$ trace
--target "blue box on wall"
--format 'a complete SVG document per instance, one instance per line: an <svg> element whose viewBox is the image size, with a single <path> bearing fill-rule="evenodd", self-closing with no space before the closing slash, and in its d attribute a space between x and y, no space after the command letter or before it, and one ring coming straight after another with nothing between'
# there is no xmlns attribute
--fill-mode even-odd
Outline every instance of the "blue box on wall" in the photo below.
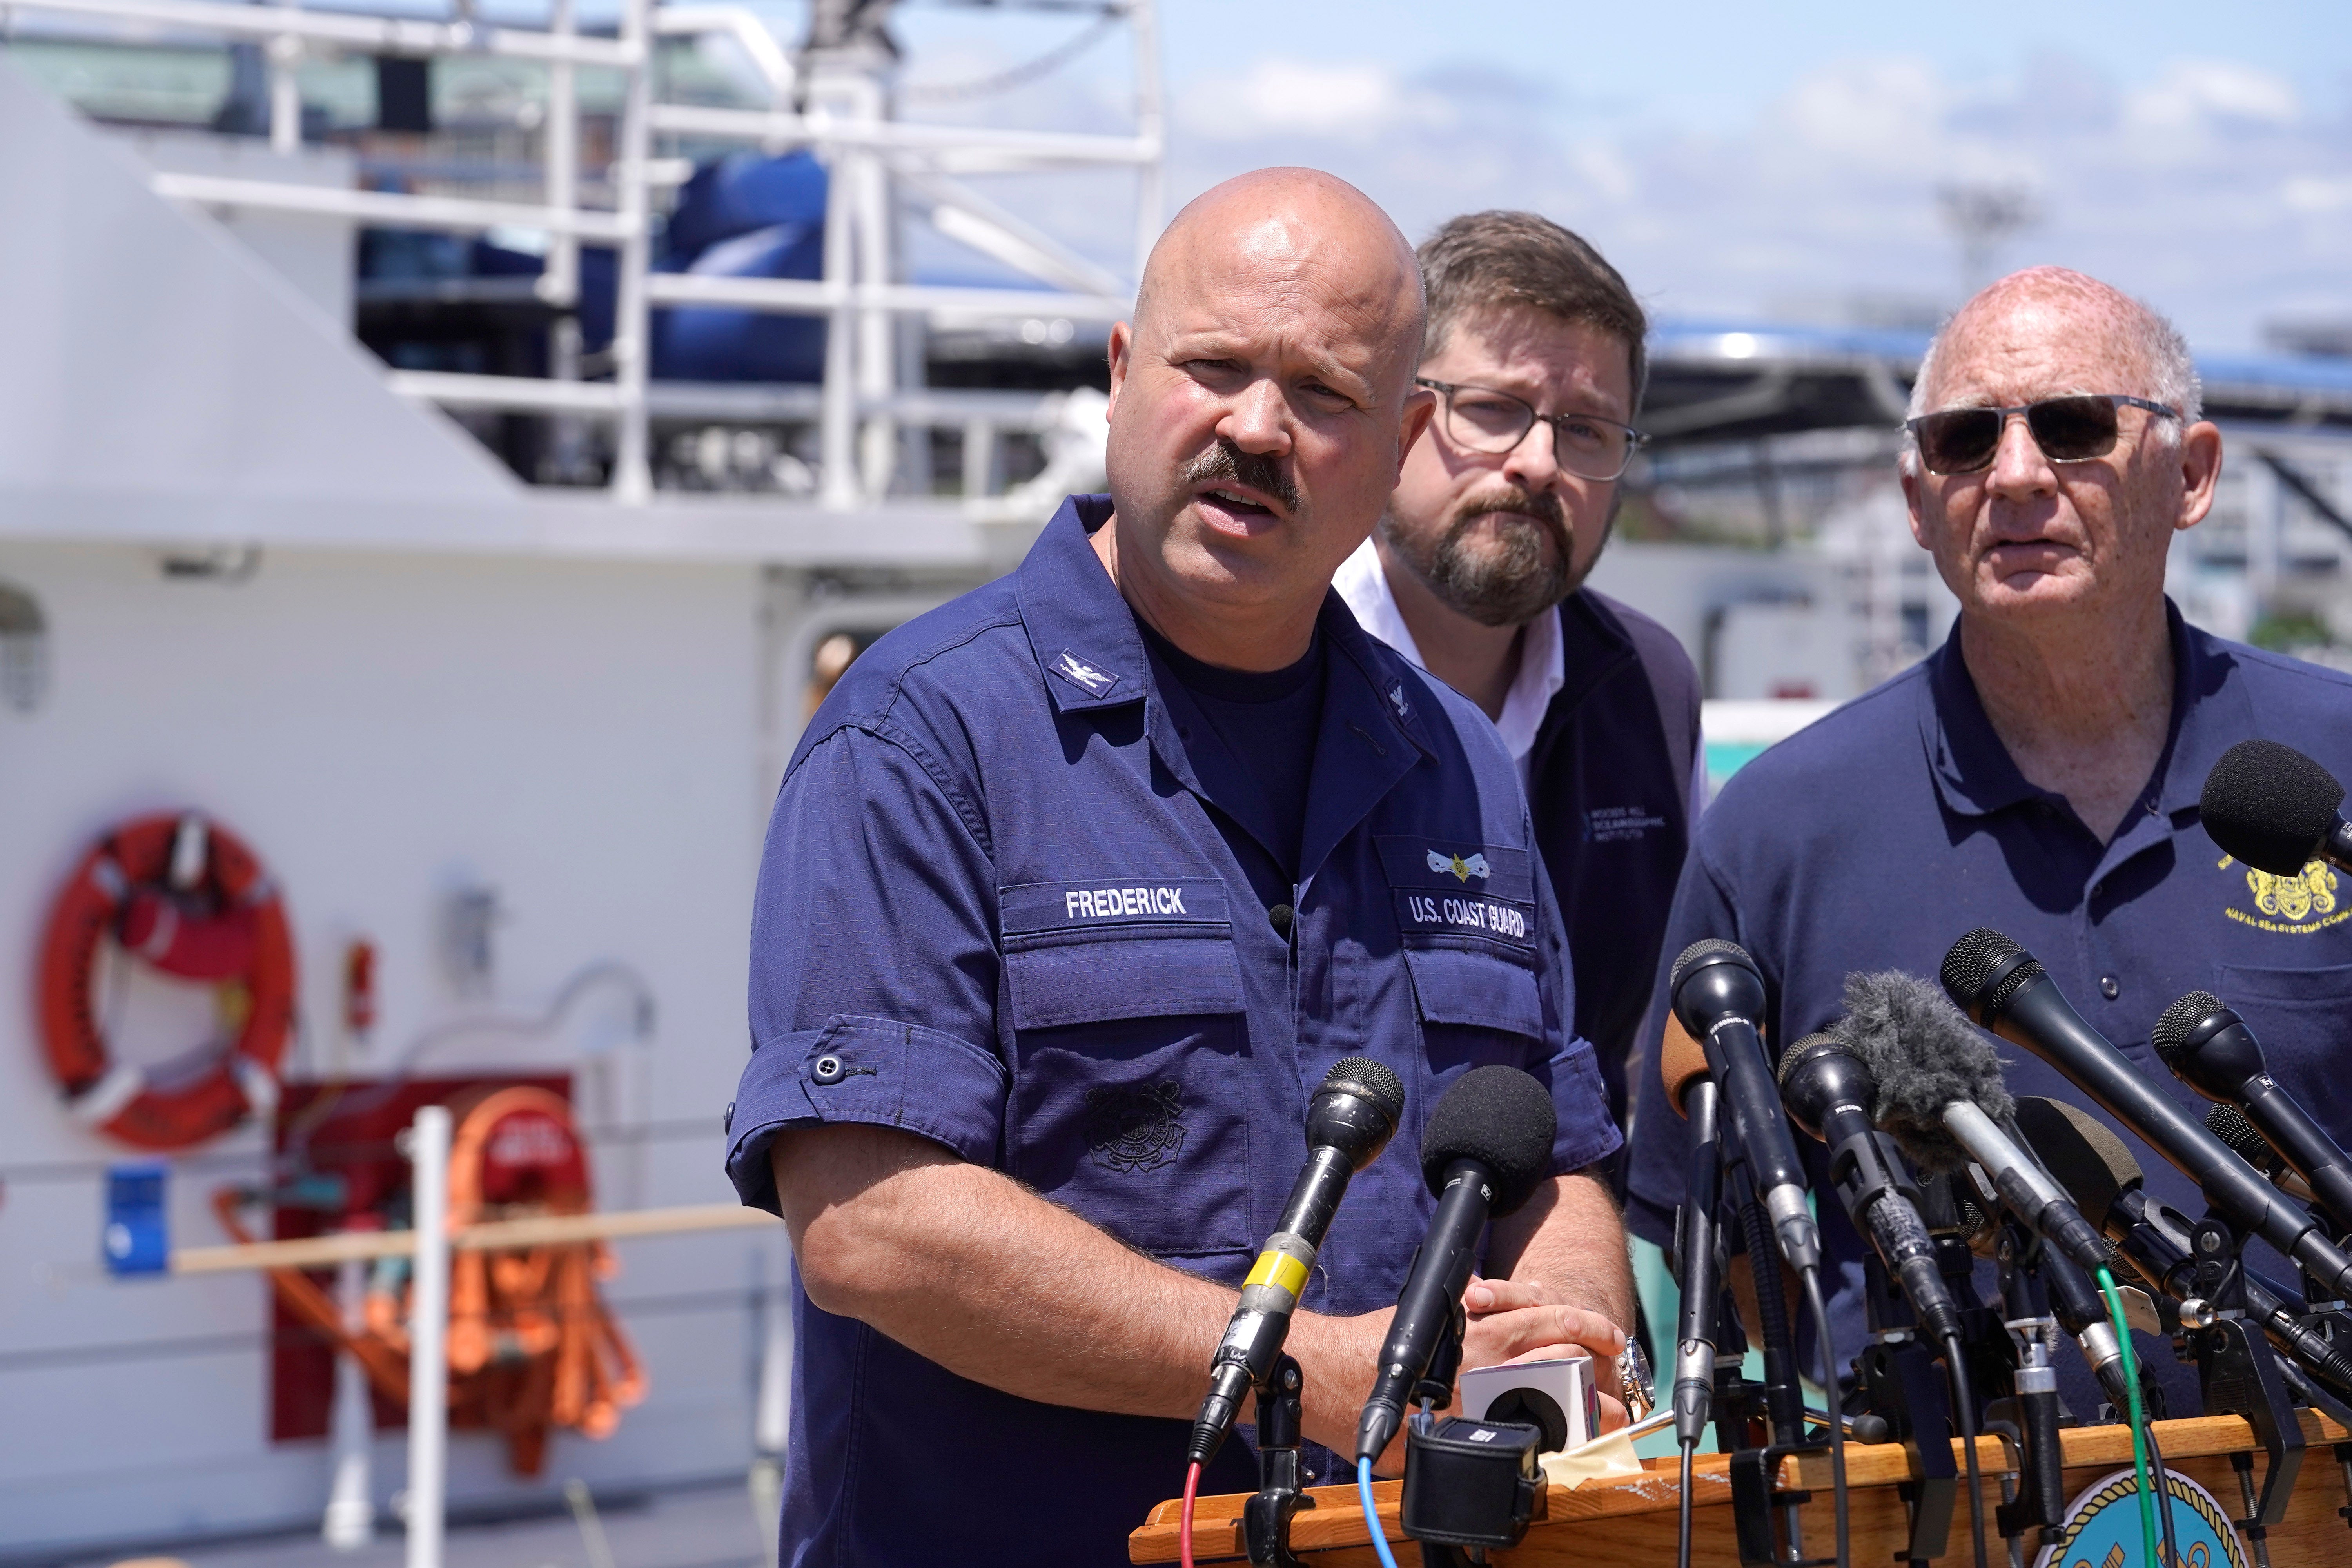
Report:
<svg viewBox="0 0 2352 1568"><path fill-rule="evenodd" d="M108 1272L118 1276L159 1275L168 1270L167 1185L168 1165L159 1161L117 1164L108 1170L106 1215L101 1249Z"/></svg>

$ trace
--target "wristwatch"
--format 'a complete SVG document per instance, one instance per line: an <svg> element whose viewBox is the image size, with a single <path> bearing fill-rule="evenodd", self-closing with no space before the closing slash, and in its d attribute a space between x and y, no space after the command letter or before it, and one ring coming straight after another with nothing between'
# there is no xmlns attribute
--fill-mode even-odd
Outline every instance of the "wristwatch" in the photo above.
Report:
<svg viewBox="0 0 2352 1568"><path fill-rule="evenodd" d="M1630 1422L1638 1423L1648 1415L1654 1407L1654 1374L1647 1356L1638 1337L1629 1334L1623 1347L1615 1358L1615 1368L1621 1386L1621 1400L1626 1408Z"/></svg>

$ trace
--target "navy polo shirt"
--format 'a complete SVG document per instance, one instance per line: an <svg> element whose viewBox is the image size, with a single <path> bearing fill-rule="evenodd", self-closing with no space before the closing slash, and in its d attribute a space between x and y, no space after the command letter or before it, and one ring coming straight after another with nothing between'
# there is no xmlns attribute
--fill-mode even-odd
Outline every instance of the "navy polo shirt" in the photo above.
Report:
<svg viewBox="0 0 2352 1568"><path fill-rule="evenodd" d="M1628 1221L1637 1234L1667 1247L1683 1187L1685 1126L1655 1091L1655 1044L1664 1026L1665 979L1675 957L1693 940L1727 937L1752 953L1767 980L1769 1039L1790 1043L1840 1017L1843 980L1853 971L1898 969L1933 979L1950 943L1976 925L2000 930L2036 955L2081 1014L2149 1078L2200 1119L2206 1107L2156 1058L2148 1040L2163 1010L2189 990L2211 990L2249 1020L2278 1079L2340 1141L2352 1142L2352 1081L2338 1046L2352 1013L2352 888L2316 862L2297 879L2277 879L2227 858L2200 828L2198 802L2208 771L2231 743L2263 735L2303 748L2341 778L2352 778L2352 679L2213 637L2188 625L2167 605L2177 680L2168 740L2146 791L2108 843L2101 844L2061 797L2025 781L1989 722L1960 655L1958 629L1932 657L1770 750L1738 772L1701 820L1672 912L1638 1076ZM1827 1196L1818 1205L1837 1277L1831 1306L1842 1363L1864 1344L1860 1238ZM2006 1042L2000 1047L2011 1089L2096 1109L2054 1068ZM2206 1210L2192 1184L2126 1131L2153 1195L2194 1217ZM2197 1414L2196 1379L2163 1340L2139 1335L2137 1350L2164 1374L2172 1415ZM2079 1354L2060 1354L2062 1390L2078 1416L2093 1418L2100 1398ZM1819 1192L1826 1193L1822 1146L1800 1137ZM2293 1270L2259 1246L2255 1266L2291 1284Z"/></svg>
<svg viewBox="0 0 2352 1568"><path fill-rule="evenodd" d="M754 1049L731 1111L728 1171L747 1205L776 1207L768 1149L782 1128L845 1121L904 1128L999 1171L1161 1261L1236 1289L1303 1163L1305 1099L1340 1058L1369 1055L1401 1073L1409 1102L1393 1146L1352 1182L1301 1301L1316 1311L1351 1315L1391 1305L1433 1207L1413 1155L1433 1102L1473 1065L1509 1063L1545 1080L1559 1108L1555 1173L1591 1166L1619 1146L1590 1047L1572 1033L1573 994L1558 919L1509 755L1476 710L1363 635L1335 595L1320 613L1325 689L1286 938L1227 835L1255 814L1218 795L1191 758L1181 694L1162 689L1137 624L1087 540L1111 514L1107 496L1066 502L1016 573L894 631L859 658L812 721L788 768L769 832L753 919L750 1011ZM1046 1406L960 1378L858 1321L817 1310L795 1283L794 1384L782 1534L790 1563L1124 1563L1126 1535L1181 1485L1186 1422ZM1234 1442L1202 1481L1206 1492L1255 1489L1249 1449Z"/></svg>

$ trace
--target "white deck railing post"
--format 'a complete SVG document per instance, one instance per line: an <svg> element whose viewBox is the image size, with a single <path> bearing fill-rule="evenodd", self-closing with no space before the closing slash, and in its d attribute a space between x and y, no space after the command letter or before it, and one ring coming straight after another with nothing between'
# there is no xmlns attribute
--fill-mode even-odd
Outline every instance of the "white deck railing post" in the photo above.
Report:
<svg viewBox="0 0 2352 1568"><path fill-rule="evenodd" d="M411 1150L415 1244L409 1328L411 1344L405 1568L441 1568L446 1483L447 1361L446 1346L449 1303L448 1168L453 1121L446 1106L424 1106L415 1112Z"/></svg>

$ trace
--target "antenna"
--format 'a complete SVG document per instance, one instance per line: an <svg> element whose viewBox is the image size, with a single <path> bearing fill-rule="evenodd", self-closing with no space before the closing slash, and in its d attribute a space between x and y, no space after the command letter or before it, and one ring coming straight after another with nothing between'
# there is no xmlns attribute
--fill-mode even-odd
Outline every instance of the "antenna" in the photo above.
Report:
<svg viewBox="0 0 2352 1568"><path fill-rule="evenodd" d="M1962 296L1970 297L1994 280L1993 259L2000 246L2013 235L2041 221L2040 205L2029 187L2018 183L1956 182L1944 184L1937 192L1944 220L1960 244Z"/></svg>

